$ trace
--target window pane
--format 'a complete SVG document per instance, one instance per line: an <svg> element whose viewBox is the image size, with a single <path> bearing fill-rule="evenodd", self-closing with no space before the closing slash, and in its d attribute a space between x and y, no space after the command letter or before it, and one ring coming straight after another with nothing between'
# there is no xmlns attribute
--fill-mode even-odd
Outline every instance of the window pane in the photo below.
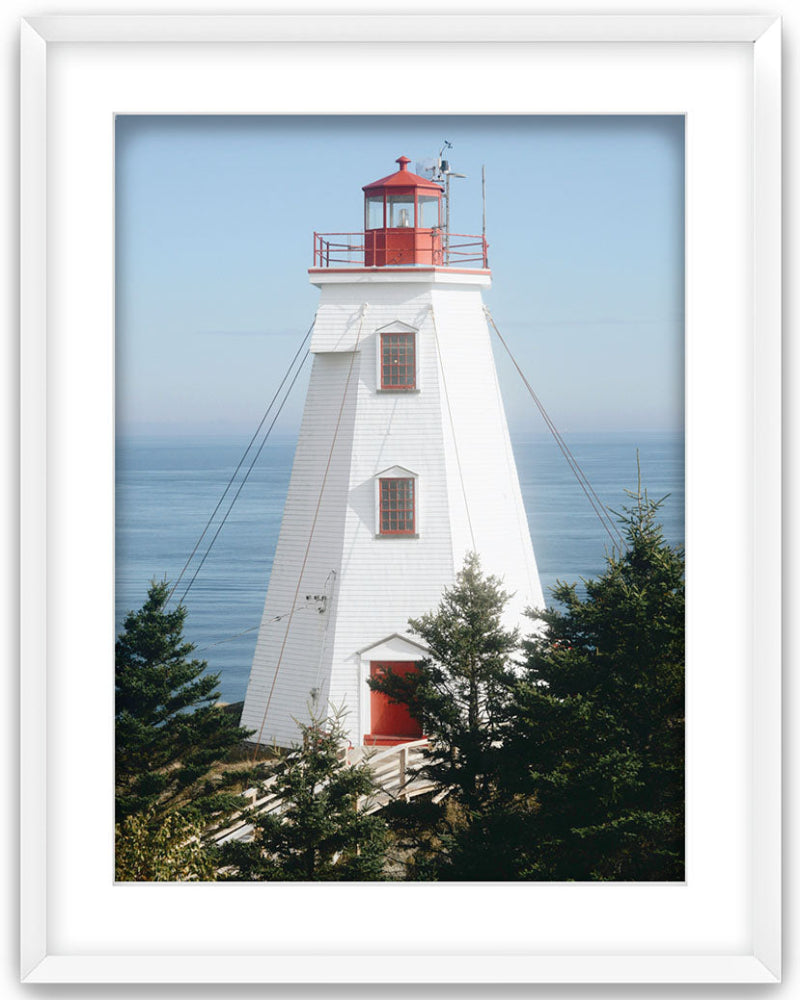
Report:
<svg viewBox="0 0 800 1000"><path fill-rule="evenodd" d="M423 228L432 228L439 225L439 199L437 196L423 195L418 195L418 227Z"/></svg>
<svg viewBox="0 0 800 1000"><path fill-rule="evenodd" d="M413 228L414 224L414 212L413 195L392 195L387 198L387 227L392 228Z"/></svg>
<svg viewBox="0 0 800 1000"><path fill-rule="evenodd" d="M374 196L366 198L366 228L369 229L383 228L384 224L383 217L383 195L379 196Z"/></svg>
<svg viewBox="0 0 800 1000"><path fill-rule="evenodd" d="M381 334L381 387L386 388L415 388L416 365L415 360L415 335L411 333L401 333L397 334Z"/></svg>
<svg viewBox="0 0 800 1000"><path fill-rule="evenodd" d="M413 479L385 479L380 481L380 533L385 534L415 534L415 525L414 484Z"/></svg>

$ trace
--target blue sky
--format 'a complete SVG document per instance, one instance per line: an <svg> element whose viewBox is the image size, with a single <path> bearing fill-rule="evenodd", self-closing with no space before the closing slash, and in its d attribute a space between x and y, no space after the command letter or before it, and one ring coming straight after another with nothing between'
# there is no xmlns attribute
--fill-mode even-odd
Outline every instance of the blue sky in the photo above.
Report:
<svg viewBox="0 0 800 1000"><path fill-rule="evenodd" d="M399 117L123 116L116 124L117 319L116 330L118 434L252 433L312 319L319 293L308 281L313 233L362 229L362 186L396 170L394 160L403 153L415 161L435 155L445 138L451 141L450 164L467 179L452 181L451 229L459 233L481 232L481 165L487 173L487 228L494 283L485 300L530 381L562 432L683 429L683 285L684 137L682 117ZM543 431L545 426L500 347L495 350L511 431ZM300 422L306 380L300 380L276 430L292 433Z"/></svg>

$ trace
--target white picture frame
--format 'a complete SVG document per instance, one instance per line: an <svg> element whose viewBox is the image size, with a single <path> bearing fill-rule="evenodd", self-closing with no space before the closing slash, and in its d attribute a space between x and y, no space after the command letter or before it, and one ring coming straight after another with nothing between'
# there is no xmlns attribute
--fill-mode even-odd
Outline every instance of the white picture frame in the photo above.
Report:
<svg viewBox="0 0 800 1000"><path fill-rule="evenodd" d="M776 982L780 972L780 21L774 16L250 15L244 16L36 17L22 24L21 620L22 624L21 973L24 982L463 982ZM113 438L113 113L129 113L422 113L444 108L414 89L392 108L385 93L320 93L321 87L256 89L270 73L318 70L337 45L354 60L403 59L418 45L445 45L447 59L481 59L484 86L449 98L451 113L639 113L687 113L687 540L689 616L688 774L688 873L685 886L395 886L394 902L403 914L448 913L448 928L420 934L418 921L397 920L388 941L358 915L385 887L275 886L266 908L263 885L113 885L111 828L112 724ZM720 674L702 620L724 615L732 644ZM554 936L532 940L508 918L521 904L533 914L545 910ZM476 906L494 908L479 940L466 940L458 920ZM657 924L656 909L669 915L658 938L632 940L643 915ZM702 82L704 61L730 74L731 89ZM569 937L569 912L595 914L594 925ZM240 913L241 937L222 940L224 912ZM559 84L548 98L533 84L544 64ZM530 72L532 85L499 91L500 65L505 79ZM682 68L671 98L662 79L671 61ZM202 935L212 913L220 921L218 949ZM725 685L724 714L710 716L711 694ZM724 579L728 605L714 604L713 573ZM85 605L107 630L80 628ZM729 821L723 843L710 817L721 812ZM712 381L722 355L734 376ZM266 65L249 59L258 45L270 47ZM72 781L79 770L84 779L79 813ZM712 495L714 483L728 494L723 511ZM262 938L244 933L261 914ZM727 874L709 863L717 854L729 861ZM629 87L634 64L642 88ZM703 130L720 130L715 144Z"/></svg>

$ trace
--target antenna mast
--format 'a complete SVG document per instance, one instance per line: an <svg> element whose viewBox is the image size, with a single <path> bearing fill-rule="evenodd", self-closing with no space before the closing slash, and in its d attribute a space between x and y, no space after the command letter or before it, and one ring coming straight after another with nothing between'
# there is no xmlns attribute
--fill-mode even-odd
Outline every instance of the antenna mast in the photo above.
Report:
<svg viewBox="0 0 800 1000"><path fill-rule="evenodd" d="M449 161L441 159L446 150L452 148L452 143L445 139L439 152L437 166L437 181L444 180L445 188L444 194L446 211L445 226L444 253L445 265L449 267L450 211L451 198L450 193L450 177L465 178L466 175L458 173L450 169Z"/></svg>
<svg viewBox="0 0 800 1000"><path fill-rule="evenodd" d="M481 171L482 183L482 235L485 242L486 234L486 172L485 165L482 165Z"/></svg>
<svg viewBox="0 0 800 1000"><path fill-rule="evenodd" d="M452 143L445 139L434 163L427 162L432 165L424 167L425 173L430 173L431 179L437 183L444 185L445 218L444 233L444 264L449 266L450 211L450 177L466 178L466 175L451 170L449 162L445 157L447 150L452 149ZM484 195L484 238L485 236L485 193Z"/></svg>

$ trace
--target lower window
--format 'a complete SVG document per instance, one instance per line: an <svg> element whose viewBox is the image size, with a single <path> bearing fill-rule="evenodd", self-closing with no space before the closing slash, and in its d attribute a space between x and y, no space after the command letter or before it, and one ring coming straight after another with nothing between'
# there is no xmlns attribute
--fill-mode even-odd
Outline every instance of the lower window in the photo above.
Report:
<svg viewBox="0 0 800 1000"><path fill-rule="evenodd" d="M415 482L413 478L386 478L379 481L379 532L383 535L412 535L416 533L415 514Z"/></svg>

